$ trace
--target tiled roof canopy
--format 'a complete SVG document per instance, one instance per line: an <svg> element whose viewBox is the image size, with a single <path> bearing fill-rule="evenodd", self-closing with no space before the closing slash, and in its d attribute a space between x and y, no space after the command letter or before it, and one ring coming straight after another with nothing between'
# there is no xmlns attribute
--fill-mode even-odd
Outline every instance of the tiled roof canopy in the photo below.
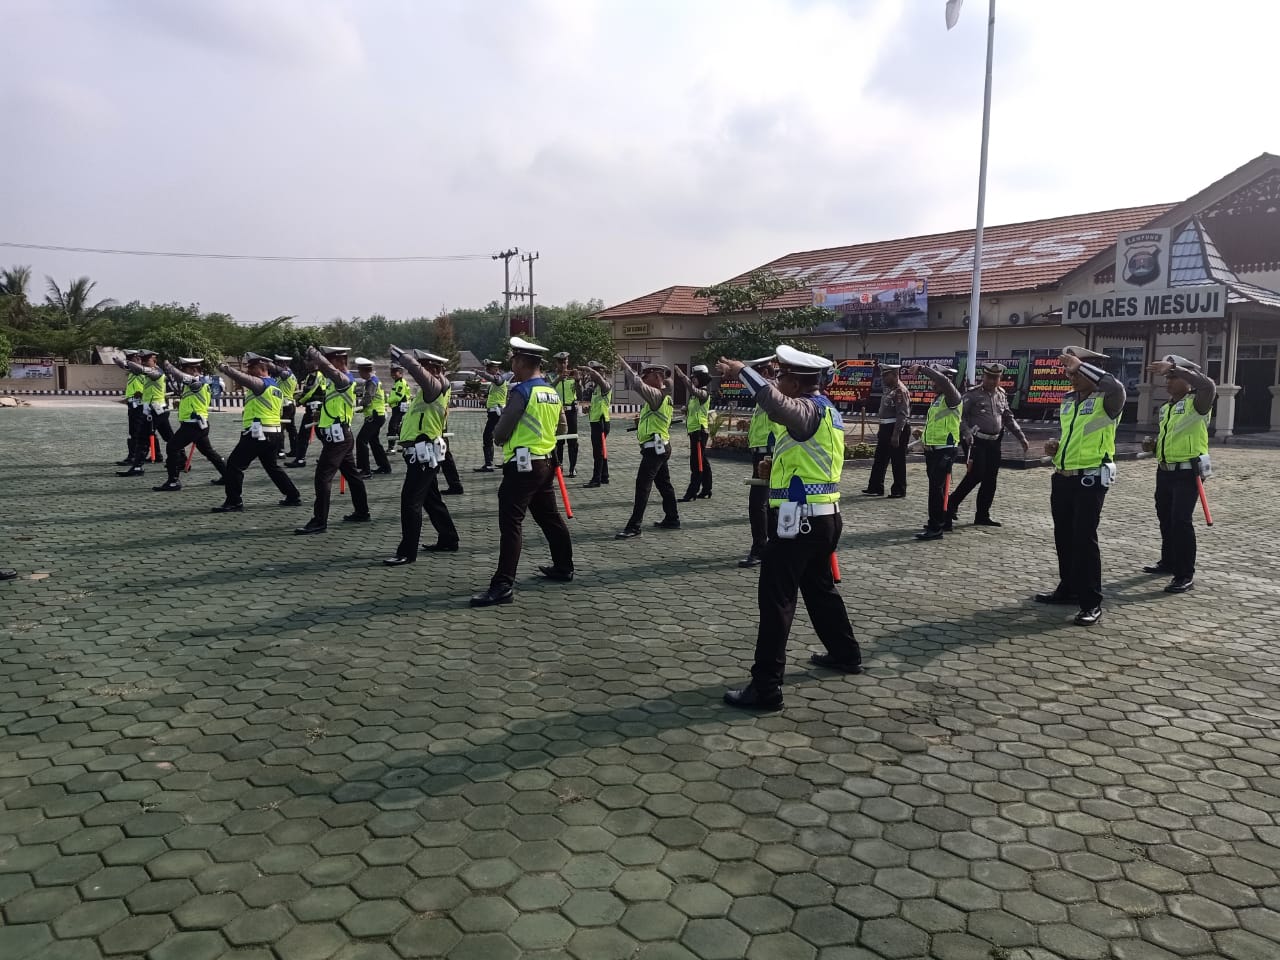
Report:
<svg viewBox="0 0 1280 960"><path fill-rule="evenodd" d="M634 316L649 316L654 314L705 316L709 311L709 300L694 297L693 293L699 287L678 285L668 287L600 311L593 315L598 319L609 319Z"/></svg>

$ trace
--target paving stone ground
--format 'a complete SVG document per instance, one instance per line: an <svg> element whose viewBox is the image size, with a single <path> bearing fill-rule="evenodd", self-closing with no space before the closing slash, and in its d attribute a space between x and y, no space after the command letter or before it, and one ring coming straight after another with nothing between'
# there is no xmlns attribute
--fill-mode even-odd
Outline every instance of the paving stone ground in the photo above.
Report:
<svg viewBox="0 0 1280 960"><path fill-rule="evenodd" d="M1070 611L1028 602L1055 582L1045 470L1006 472L997 503L1003 530L963 527L939 544L911 540L924 517L922 468L912 465L907 501L859 499L865 467L845 473L844 590L870 665L864 677L835 677L806 667L812 630L798 617L783 712L758 718L722 706L724 685L743 681L755 636L755 575L734 565L746 547L744 464L715 460L716 497L683 508L684 529L616 543L629 503L636 451L621 427L613 435L614 483L600 491L573 488L578 581L564 586L531 578L547 551L531 527L515 605L473 612L465 599L486 584L495 560L495 476L473 476L481 417L454 415L467 494L452 500L465 551L394 570L378 565L398 540L398 475L372 483L373 523L304 540L290 533L308 512L283 509L261 471L249 474L244 515L209 515L220 498L199 460L180 495L152 494L159 470L138 481L115 478L126 418L117 404L0 411L0 554L27 576L0 587L0 958L505 958L832 960L1272 960L1280 956L1279 521L1274 502L1280 453L1215 447L1214 530L1204 531L1197 590L1171 597L1139 568L1156 557L1150 463L1125 463L1102 518L1107 615L1095 629L1069 625ZM236 417L217 416L215 440L228 453Z"/></svg>

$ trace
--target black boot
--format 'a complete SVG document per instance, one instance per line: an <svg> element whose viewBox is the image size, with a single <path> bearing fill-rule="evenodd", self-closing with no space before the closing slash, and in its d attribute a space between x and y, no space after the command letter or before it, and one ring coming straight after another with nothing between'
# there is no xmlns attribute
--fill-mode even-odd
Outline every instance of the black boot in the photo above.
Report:
<svg viewBox="0 0 1280 960"><path fill-rule="evenodd" d="M781 688L761 689L754 681L744 688L731 690L724 694L724 702L728 705L744 709L761 710L778 710L784 705Z"/></svg>

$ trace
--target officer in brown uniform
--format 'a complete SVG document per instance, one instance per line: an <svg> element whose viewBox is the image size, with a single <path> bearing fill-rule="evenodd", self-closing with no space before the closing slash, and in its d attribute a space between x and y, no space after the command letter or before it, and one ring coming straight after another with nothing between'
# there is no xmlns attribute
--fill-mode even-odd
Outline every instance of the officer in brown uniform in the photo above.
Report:
<svg viewBox="0 0 1280 960"><path fill-rule="evenodd" d="M889 498L901 498L906 496L906 455L909 438L910 394L899 378L900 364L881 364L882 396L878 414L879 426L876 450L867 488L862 491L864 495L883 496L886 471L891 462L893 478Z"/></svg>
<svg viewBox="0 0 1280 960"><path fill-rule="evenodd" d="M947 525L954 524L961 503L975 487L979 487L974 525L999 527L1003 525L991 517L990 512L995 496L1001 460L1002 439L1006 429L1012 432L1026 452L1028 442L1009 405L1007 394L999 385L1000 377L1006 371L1002 364L994 363L982 367L982 383L966 392L963 398L962 435L968 444L967 473L949 498Z"/></svg>

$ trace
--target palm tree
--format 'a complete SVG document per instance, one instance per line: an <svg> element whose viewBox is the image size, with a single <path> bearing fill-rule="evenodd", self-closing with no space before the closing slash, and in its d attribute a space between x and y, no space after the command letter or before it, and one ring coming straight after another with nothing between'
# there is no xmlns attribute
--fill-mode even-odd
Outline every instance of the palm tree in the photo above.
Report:
<svg viewBox="0 0 1280 960"><path fill-rule="evenodd" d="M109 298L90 304L90 296L97 283L86 277L73 279L64 292L51 277L46 276L48 291L46 295L46 303L67 319L67 328L80 327L93 320L103 309L115 305L115 301Z"/></svg>
<svg viewBox="0 0 1280 960"><path fill-rule="evenodd" d="M31 277L31 266L15 266L0 271L0 296L11 296L18 297L24 304L27 299L27 290Z"/></svg>

